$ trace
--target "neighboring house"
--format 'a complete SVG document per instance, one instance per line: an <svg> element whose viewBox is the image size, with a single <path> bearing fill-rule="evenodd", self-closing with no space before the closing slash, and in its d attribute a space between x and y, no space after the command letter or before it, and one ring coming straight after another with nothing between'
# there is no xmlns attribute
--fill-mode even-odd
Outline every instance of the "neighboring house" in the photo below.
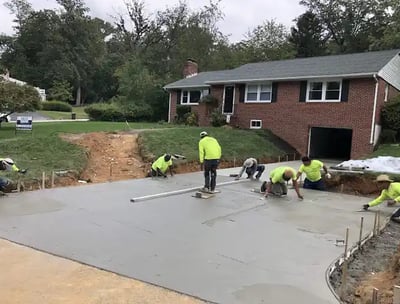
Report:
<svg viewBox="0 0 400 304"><path fill-rule="evenodd" d="M6 73L2 75L0 75L0 78L4 79L5 81L12 82L16 84L21 86L23 85L27 85L27 83L23 81L18 80L9 76L9 72L7 70ZM46 94L45 89L42 89L38 87L34 87L38 92L42 101L46 101Z"/></svg>
<svg viewBox="0 0 400 304"><path fill-rule="evenodd" d="M399 50L384 51L295 59L247 64L231 70L197 73L197 64L190 59L185 65L184 74L191 76L164 86L170 92L169 109L169 121L175 120L177 104L188 105L199 115L199 124L204 127L210 124L209 116L213 109L205 103L199 102L204 95L211 94L219 100L222 113L227 116L230 126L254 129L268 129L294 147L298 152L314 157L344 159L362 157L373 151L380 134L380 112L384 102L398 94L400 89L400 61Z"/></svg>

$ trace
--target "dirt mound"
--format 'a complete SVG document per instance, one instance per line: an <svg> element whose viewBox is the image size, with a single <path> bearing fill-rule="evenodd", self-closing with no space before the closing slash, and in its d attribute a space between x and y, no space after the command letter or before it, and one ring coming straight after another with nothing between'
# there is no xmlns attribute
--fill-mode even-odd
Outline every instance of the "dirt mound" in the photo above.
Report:
<svg viewBox="0 0 400 304"><path fill-rule="evenodd" d="M143 162L139 152L137 141L138 134L126 133L113 133L95 132L97 133L77 134L73 134L63 135L63 139L86 148L88 155L88 162L86 167L80 177L80 179L92 182L101 182L138 178L144 178L147 165Z"/></svg>
<svg viewBox="0 0 400 304"><path fill-rule="evenodd" d="M328 191L341 192L354 195L376 195L380 193L374 181L375 177L370 176L366 175L334 175L332 179L325 180Z"/></svg>

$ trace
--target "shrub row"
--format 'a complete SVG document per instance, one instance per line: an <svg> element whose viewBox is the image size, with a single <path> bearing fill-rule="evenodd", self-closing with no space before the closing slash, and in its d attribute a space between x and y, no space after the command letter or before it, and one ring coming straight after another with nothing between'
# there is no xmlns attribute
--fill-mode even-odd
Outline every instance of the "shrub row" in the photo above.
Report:
<svg viewBox="0 0 400 304"><path fill-rule="evenodd" d="M42 109L48 111L53 111L68 112L72 112L72 107L69 103L60 101L47 101L42 103Z"/></svg>
<svg viewBox="0 0 400 304"><path fill-rule="evenodd" d="M129 108L125 108L115 103L107 104L103 103L99 104L93 104L87 107L83 110L88 114L90 120L101 121L137 121L148 120L151 116L151 110L150 108L130 106Z"/></svg>

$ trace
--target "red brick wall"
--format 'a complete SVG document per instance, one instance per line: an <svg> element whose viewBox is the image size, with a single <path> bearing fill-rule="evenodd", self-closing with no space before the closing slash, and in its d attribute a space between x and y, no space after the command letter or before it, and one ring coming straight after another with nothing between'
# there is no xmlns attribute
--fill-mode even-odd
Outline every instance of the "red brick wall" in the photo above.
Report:
<svg viewBox="0 0 400 304"><path fill-rule="evenodd" d="M277 102L264 104L255 104L239 103L239 92L236 88L235 109L235 113L231 124L237 125L243 128L249 128L250 119L261 119L263 128L269 129L278 136L286 141L303 154L307 154L309 130L312 127L322 127L349 128L353 130L353 137L351 157L356 158L371 152L373 150L373 146L369 144L370 140L372 113L375 85L375 81L372 79L354 79L350 80L349 96L348 102L328 103L315 103L299 102L300 82L280 82L278 87Z"/></svg>

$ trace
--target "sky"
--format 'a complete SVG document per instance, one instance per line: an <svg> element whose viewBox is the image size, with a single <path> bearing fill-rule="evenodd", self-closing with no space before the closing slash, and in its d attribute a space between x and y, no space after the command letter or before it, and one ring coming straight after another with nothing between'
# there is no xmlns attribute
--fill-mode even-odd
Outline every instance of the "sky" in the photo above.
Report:
<svg viewBox="0 0 400 304"><path fill-rule="evenodd" d="M294 25L293 20L305 11L305 7L300 6L297 0L221 0L220 7L224 14L224 20L220 21L218 25L221 32L229 37L230 42L237 42L243 39L245 33L267 20L275 19L278 23L282 23L288 27ZM123 0L85 0L86 5L90 10L90 14L108 21L112 21L111 17L124 12ZM0 7L0 33L13 34L12 23L13 17L7 8L2 5ZM179 2L178 0L144 0L147 12L151 13L155 11L164 9L168 6L170 7ZM35 10L39 10L45 8L57 8L56 0L29 0ZM190 8L195 10L209 3L209 0L186 0ZM0 0L0 3L4 4L5 0Z"/></svg>

